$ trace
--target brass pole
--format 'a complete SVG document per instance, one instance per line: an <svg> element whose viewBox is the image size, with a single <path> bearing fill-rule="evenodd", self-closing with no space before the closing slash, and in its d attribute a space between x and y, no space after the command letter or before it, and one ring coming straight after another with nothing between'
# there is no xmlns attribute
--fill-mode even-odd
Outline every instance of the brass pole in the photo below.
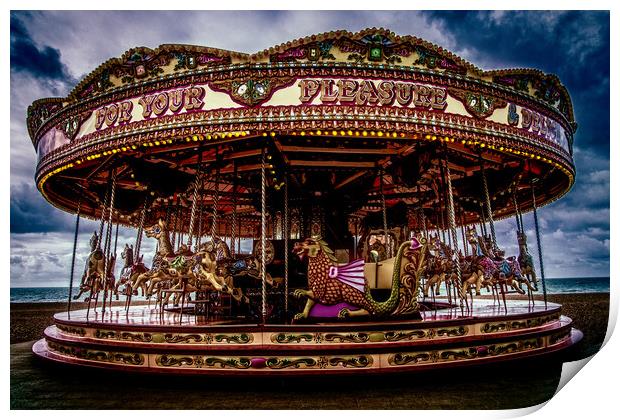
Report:
<svg viewBox="0 0 620 420"><path fill-rule="evenodd" d="M261 155L261 239L261 269L262 291L262 306L261 310L262 318L262 323L266 324L267 312L266 303L267 298L266 281L266 229L267 225L266 214L266 177L265 172L266 166L265 159L266 150L264 146Z"/></svg>
<svg viewBox="0 0 620 420"><path fill-rule="evenodd" d="M75 229L73 249L70 276L70 282L68 298L68 304L67 308L68 318L70 319L71 304L73 283L74 277L74 272L76 253L78 235L80 218L81 206L81 202L82 200L80 196L77 207L76 220L76 224Z"/></svg>
<svg viewBox="0 0 620 420"><path fill-rule="evenodd" d="M533 181L531 185L533 204L533 211L537 242L540 270L542 282L543 290L543 294L545 305L545 309L547 309L547 295L545 279L543 260L542 251L542 245L539 226L537 210L535 191L534 185Z"/></svg>

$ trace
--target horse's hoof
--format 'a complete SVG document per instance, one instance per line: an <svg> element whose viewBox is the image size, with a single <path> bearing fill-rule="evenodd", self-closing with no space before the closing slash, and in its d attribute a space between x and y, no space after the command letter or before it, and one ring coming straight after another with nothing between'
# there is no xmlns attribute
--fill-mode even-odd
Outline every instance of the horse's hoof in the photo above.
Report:
<svg viewBox="0 0 620 420"><path fill-rule="evenodd" d="M481 294L481 292L477 291L476 294L476 296L480 296Z"/></svg>

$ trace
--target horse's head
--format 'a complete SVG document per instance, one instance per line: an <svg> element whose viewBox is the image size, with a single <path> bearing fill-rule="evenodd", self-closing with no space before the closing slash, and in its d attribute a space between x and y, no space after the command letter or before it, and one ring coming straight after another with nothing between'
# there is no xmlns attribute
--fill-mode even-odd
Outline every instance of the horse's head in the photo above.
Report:
<svg viewBox="0 0 620 420"><path fill-rule="evenodd" d="M523 253L527 250L527 238L524 232L518 232L517 235L518 243L520 252Z"/></svg>
<svg viewBox="0 0 620 420"><path fill-rule="evenodd" d="M216 244L212 241L207 241L209 242L202 243L197 253L203 263L210 263L216 261Z"/></svg>
<svg viewBox="0 0 620 420"><path fill-rule="evenodd" d="M159 239L162 235L163 234L167 233L167 227L165 222L160 219L159 219L158 223L150 227L145 228L144 231L147 237L149 237Z"/></svg>
<svg viewBox="0 0 620 420"><path fill-rule="evenodd" d="M91 237L90 242L91 252L93 252L96 250L98 243L98 236L96 230Z"/></svg>
<svg viewBox="0 0 620 420"><path fill-rule="evenodd" d="M468 227L466 230L466 237L468 242L473 245L476 245L478 241L477 238L477 233L474 227Z"/></svg>
<svg viewBox="0 0 620 420"><path fill-rule="evenodd" d="M126 245L121 253L121 257L125 260L126 263L130 263L131 264L133 260L133 245L124 244Z"/></svg>

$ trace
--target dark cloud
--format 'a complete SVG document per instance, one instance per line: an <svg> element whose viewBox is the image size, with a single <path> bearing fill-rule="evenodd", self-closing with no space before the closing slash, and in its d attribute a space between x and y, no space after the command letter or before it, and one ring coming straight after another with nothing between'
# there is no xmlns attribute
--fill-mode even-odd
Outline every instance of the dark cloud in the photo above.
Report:
<svg viewBox="0 0 620 420"><path fill-rule="evenodd" d="M10 58L11 71L28 73L37 78L67 81L72 79L66 67L61 60L61 55L59 50L48 46L37 46L30 35L23 22L16 15L11 15Z"/></svg>
<svg viewBox="0 0 620 420"><path fill-rule="evenodd" d="M582 147L591 147L601 152L609 154L609 109L610 99L609 78L610 58L609 49L610 27L609 13L605 11L530 12L490 11L436 11L430 13L430 20L440 25L455 38L459 54L486 70L498 68L526 67L540 69L548 73L557 74L571 95L579 128L575 142ZM591 137L590 133L598 134Z"/></svg>
<svg viewBox="0 0 620 420"><path fill-rule="evenodd" d="M73 232L75 228L75 216L61 211L48 203L36 189L34 185L22 183L11 185L10 210L10 233L17 233L56 232ZM92 221L83 219L80 223L80 232L92 231L97 228L97 224Z"/></svg>

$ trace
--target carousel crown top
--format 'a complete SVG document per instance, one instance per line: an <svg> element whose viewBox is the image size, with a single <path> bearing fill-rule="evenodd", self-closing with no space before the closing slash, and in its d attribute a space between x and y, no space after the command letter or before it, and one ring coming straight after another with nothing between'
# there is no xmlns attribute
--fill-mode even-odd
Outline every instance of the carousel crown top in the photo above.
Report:
<svg viewBox="0 0 620 420"><path fill-rule="evenodd" d="M261 169L267 169L267 207L274 213L285 182L291 193L291 203L299 207L320 204L324 212L365 217L382 209L382 201L396 213L410 215L426 210L429 227L443 224L438 215L446 212L446 173L450 176L460 225L480 221L486 197L493 204L490 216L499 219L557 200L573 186L575 171L571 150L576 127L570 95L557 77L533 69L481 70L443 48L413 36L399 36L388 30L371 28L356 33L337 31L314 35L251 54L198 46L166 44L154 49L139 46L103 63L81 81L67 97L36 100L28 109L27 126L38 156L36 185L48 201L61 209L100 219L113 178L115 186L114 221L131 227L179 215L175 231L190 231L192 201L225 220L234 212L241 219L239 236L256 237L261 196ZM536 188L537 202L533 200L532 187Z"/></svg>

